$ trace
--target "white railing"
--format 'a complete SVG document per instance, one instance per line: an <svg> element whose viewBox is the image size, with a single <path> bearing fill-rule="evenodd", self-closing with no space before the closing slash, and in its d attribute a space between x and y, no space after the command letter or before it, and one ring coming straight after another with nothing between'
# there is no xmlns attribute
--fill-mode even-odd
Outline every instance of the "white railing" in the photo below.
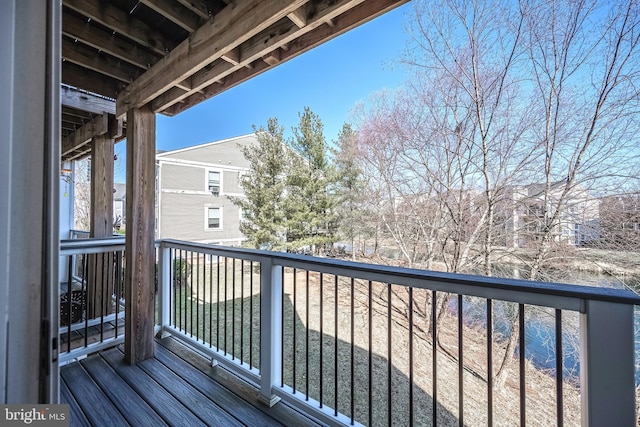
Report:
<svg viewBox="0 0 640 427"><path fill-rule="evenodd" d="M553 318L556 369L551 383L556 395L554 412L558 426L568 417L578 418L583 426L635 425L634 336L634 305L640 304L640 298L630 291L424 271L281 253L206 245L172 240L159 241L159 329L190 344L257 386L262 401L273 406L279 399L326 424L369 424L380 417L387 417L389 425L400 419L407 425L419 418L449 416L463 424L474 415L464 411L469 394L469 365L479 361L470 360L465 345L469 329L464 318L465 307L480 300L486 325L486 370L474 376L484 377L486 410L481 422L492 426L497 405L507 404L494 398L496 305L513 307L513 328L519 328L518 361L519 396L516 402L521 424L536 416L536 403L527 398L527 375L531 375L526 348L527 314L533 305ZM579 321L579 383L571 388L580 394L579 414L568 412L565 396L569 380L563 373L563 323L573 314ZM448 321L458 329L452 349L459 368L456 375L441 382L443 354L438 347L441 333L438 325ZM440 404L438 398L457 383L457 415ZM398 377L405 378L406 394L398 398ZM428 395L430 404L421 401Z"/></svg>
<svg viewBox="0 0 640 427"><path fill-rule="evenodd" d="M60 285L59 363L63 364L86 355L124 342L124 256L125 242L123 237L96 239L73 236L74 238L60 242L60 256L67 270L65 276L69 279Z"/></svg>

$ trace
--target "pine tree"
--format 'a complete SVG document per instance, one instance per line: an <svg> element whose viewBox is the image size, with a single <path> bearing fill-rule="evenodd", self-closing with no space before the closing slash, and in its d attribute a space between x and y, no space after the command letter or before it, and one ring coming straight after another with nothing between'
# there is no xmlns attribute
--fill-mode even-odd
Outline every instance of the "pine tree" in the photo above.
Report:
<svg viewBox="0 0 640 427"><path fill-rule="evenodd" d="M337 200L336 213L339 236L350 243L352 258L356 257L356 239L370 237L374 233L369 224L371 216L366 207L366 194L365 187L366 183L363 176L361 167L358 162L357 144L357 134L350 124L345 123L338 136L337 148L334 152L336 173L336 192Z"/></svg>
<svg viewBox="0 0 640 427"><path fill-rule="evenodd" d="M333 243L335 232L335 208L337 197L332 191L334 187L335 177L334 169L329 157L328 145L323 134L323 125L319 117L306 106L304 112L299 115L300 121L298 127L292 129L294 136L290 142L291 148L295 152L291 164L291 168L287 175L287 194L285 206L287 231L288 238L287 248L295 250L305 247L311 247L314 253L318 253L322 246Z"/></svg>
<svg viewBox="0 0 640 427"><path fill-rule="evenodd" d="M268 120L267 129L253 127L259 144L243 148L244 157L250 162L250 171L241 182L245 197L230 197L230 201L242 209L243 217L240 226L240 230L247 238L247 244L256 248L276 250L284 248L286 239L284 210L283 205L285 197L286 181L286 173L289 168L290 156L290 151L284 143L283 127L279 126L276 117Z"/></svg>

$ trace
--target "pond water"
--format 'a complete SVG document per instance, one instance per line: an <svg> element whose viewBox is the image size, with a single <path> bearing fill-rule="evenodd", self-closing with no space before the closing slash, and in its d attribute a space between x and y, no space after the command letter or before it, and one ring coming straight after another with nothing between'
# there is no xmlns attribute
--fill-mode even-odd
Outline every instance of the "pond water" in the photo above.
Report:
<svg viewBox="0 0 640 427"><path fill-rule="evenodd" d="M525 315L525 347L526 357L537 367L555 375L556 356L555 351L555 322L553 310L528 306ZM579 314L563 310L563 378L577 383L579 378ZM637 292L640 288L640 277L630 276L620 279L605 275L574 271L562 272L548 270L544 272L545 278L566 277L571 279L562 282L582 285L621 288L627 287ZM493 302L494 334L505 340L510 336L512 318L517 310L517 304L498 301ZM463 303L464 320L468 325L486 327L486 300L466 296ZM640 307L635 307L634 313L636 361L635 382L640 386ZM514 278L525 278L529 275L526 270L519 267L500 265L494 271L495 276ZM457 313L457 300L453 299L448 307L452 312Z"/></svg>
<svg viewBox="0 0 640 427"><path fill-rule="evenodd" d="M526 357L537 367L555 375L556 358L555 353L555 332L554 313L547 309L528 306L526 311L525 336L525 347ZM628 288L640 294L640 276L627 276L618 278L609 275L564 269L549 268L542 271L539 280L551 282L613 288ZM577 383L579 378L579 314L563 311L563 378ZM505 340L510 336L512 310L517 310L517 305L496 301L493 303L494 335ZM465 297L463 304L465 322L470 326L486 328L486 300L469 297ZM530 270L523 266L494 264L492 274L497 277L528 279ZM634 328L636 357L635 384L640 386L640 307L636 306L634 310ZM397 250L381 248L381 255L397 260L400 255ZM450 303L449 308L453 315L457 313L457 299L453 298ZM348 253L351 249L350 244L340 244ZM365 253L373 253L374 249L367 247ZM476 273L482 274L482 270Z"/></svg>

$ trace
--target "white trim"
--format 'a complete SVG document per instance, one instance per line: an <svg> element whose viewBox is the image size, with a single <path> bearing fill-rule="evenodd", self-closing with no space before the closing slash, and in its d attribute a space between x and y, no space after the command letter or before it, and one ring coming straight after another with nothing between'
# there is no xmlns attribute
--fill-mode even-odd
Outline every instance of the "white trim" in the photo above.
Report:
<svg viewBox="0 0 640 427"><path fill-rule="evenodd" d="M245 167L239 166L235 166L227 164L222 164L179 159L169 158L164 159L157 159L158 163L164 163L185 166L185 167L206 168L213 168L220 169L226 171L247 172L251 169Z"/></svg>
<svg viewBox="0 0 640 427"><path fill-rule="evenodd" d="M233 137L226 139L221 140L202 144L183 148L165 152L157 154L157 156L165 156L173 154L200 148L204 148L209 146L216 145L229 142L236 140L252 138L257 143L257 139L254 133L250 133L245 135Z"/></svg>
<svg viewBox="0 0 640 427"><path fill-rule="evenodd" d="M213 232L222 231L223 229L223 215L224 207L222 206L217 206L205 205L204 208L204 230L207 231L215 231ZM208 215L209 209L218 209L219 211L219 227L217 228L209 228L208 225L208 219L209 219Z"/></svg>
<svg viewBox="0 0 640 427"><path fill-rule="evenodd" d="M233 243L237 243L241 246L243 242L247 240L247 239L243 237L241 238L236 238L214 239L210 239L200 240L196 242L199 243L215 245L220 245L226 243L232 242Z"/></svg>
<svg viewBox="0 0 640 427"><path fill-rule="evenodd" d="M3 77L4 83L0 88L0 140L4 141L0 145L0 402L7 403L7 394L8 389L7 378L9 369L7 365L10 348L7 334L9 328L10 274L12 263L10 257L11 215L12 183L13 163L11 153L11 147L15 144L13 135L14 125L13 109L14 97L14 64L13 59L17 42L14 37L15 27L15 1L0 1L0 50L4 53L5 60L0 63L0 73ZM15 124L20 127L20 122Z"/></svg>
<svg viewBox="0 0 640 427"><path fill-rule="evenodd" d="M207 191L192 190L170 189L162 189L163 194L164 193L171 194L179 194L196 195L207 196L211 196L211 192Z"/></svg>
<svg viewBox="0 0 640 427"><path fill-rule="evenodd" d="M157 234L156 238L161 238L162 234L162 220L161 222L162 214L162 199L161 195L164 190L162 188L162 162L159 162L157 169L157 186L156 190L157 208L157 220L156 218L157 224ZM122 208L126 210L126 205Z"/></svg>

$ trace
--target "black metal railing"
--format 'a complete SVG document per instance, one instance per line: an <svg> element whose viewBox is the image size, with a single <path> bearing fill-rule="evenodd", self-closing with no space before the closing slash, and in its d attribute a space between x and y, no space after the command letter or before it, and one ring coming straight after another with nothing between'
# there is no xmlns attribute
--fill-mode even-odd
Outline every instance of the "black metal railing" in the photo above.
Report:
<svg viewBox="0 0 640 427"><path fill-rule="evenodd" d="M160 242L160 316L162 329L210 354L213 360L255 382L265 403L273 404L280 399L325 423L361 425L416 425L425 422L435 425L511 425L518 417L521 425L534 418L556 425L624 421L634 418L633 307L640 299L629 291L431 272L278 253L165 240Z"/></svg>
<svg viewBox="0 0 640 427"><path fill-rule="evenodd" d="M260 300L259 296L260 268L259 262L193 250L170 248L170 276L171 280L168 304L171 310L169 325L180 331L189 338L217 351L219 355L256 372L260 366Z"/></svg>
<svg viewBox="0 0 640 427"><path fill-rule="evenodd" d="M124 238L115 238L95 239L83 238L62 241L60 254L65 266L65 278L60 285L60 305L59 322L60 352L59 359L62 363L124 341Z"/></svg>

